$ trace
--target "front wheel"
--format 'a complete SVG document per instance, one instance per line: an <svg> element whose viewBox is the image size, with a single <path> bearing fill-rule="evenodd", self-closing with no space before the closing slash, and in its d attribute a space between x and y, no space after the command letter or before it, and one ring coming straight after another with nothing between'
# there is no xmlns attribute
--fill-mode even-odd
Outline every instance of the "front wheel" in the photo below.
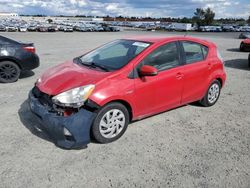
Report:
<svg viewBox="0 0 250 188"><path fill-rule="evenodd" d="M213 81L211 85L209 87L207 91L205 96L204 97L200 102L203 106L207 107L212 106L216 103L219 98L221 89L221 84L218 80L214 80L216 81Z"/></svg>
<svg viewBox="0 0 250 188"><path fill-rule="evenodd" d="M97 142L102 143L109 143L114 141L118 139L123 135L127 128L129 121L129 113L126 107L120 103L115 102L107 105L102 108L98 113L93 123L91 131L92 135Z"/></svg>

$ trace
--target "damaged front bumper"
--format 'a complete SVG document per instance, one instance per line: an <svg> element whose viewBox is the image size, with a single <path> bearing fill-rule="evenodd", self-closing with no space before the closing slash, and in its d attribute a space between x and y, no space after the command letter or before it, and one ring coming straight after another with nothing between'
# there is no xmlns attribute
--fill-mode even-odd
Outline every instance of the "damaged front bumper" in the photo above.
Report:
<svg viewBox="0 0 250 188"><path fill-rule="evenodd" d="M69 116L65 117L49 111L45 106L40 103L39 99L35 97L31 91L29 94L29 103L31 111L37 116L40 122L41 128L48 133L57 146L68 149L77 148L85 148L90 141L90 129L93 121L96 115L95 113L84 109L80 109L77 113L72 114Z"/></svg>

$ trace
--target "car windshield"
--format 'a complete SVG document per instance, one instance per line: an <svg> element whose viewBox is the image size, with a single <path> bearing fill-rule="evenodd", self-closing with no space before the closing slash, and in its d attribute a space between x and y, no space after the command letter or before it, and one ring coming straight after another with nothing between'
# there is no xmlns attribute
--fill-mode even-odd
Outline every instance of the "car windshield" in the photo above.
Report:
<svg viewBox="0 0 250 188"><path fill-rule="evenodd" d="M77 62L82 64L86 66L90 66L94 68L99 68L104 70L107 71L117 70L121 68L127 64L131 60L144 50L149 46L150 46L150 43L143 42L131 40L116 40L92 51L89 53L78 58L76 58Z"/></svg>

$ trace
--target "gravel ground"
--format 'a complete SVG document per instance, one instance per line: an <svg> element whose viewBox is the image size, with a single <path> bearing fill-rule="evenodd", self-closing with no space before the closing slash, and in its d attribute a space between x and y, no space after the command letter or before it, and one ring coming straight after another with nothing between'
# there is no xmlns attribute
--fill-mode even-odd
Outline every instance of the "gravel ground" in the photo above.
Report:
<svg viewBox="0 0 250 188"><path fill-rule="evenodd" d="M41 59L41 66L33 72L28 72L22 75L22 79L14 84L0 84L0 102L1 106L0 121L0 187L112 187L238 187L250 187L250 99L249 95L250 89L250 71L247 65L247 59L248 53L242 53L237 50L241 41L235 37L239 34L225 33L193 33L189 34L214 41L218 46L224 59L228 78L218 103L214 107L206 108L195 105L187 105L131 124L122 138L113 143L105 145L90 143L87 149L79 150L64 150L55 146L44 133L35 131L32 127L36 122L33 115L29 112L27 102L27 95L37 78L48 68L72 58L108 41L125 36L138 35L175 35L179 33L125 31L117 33L0 33L18 40L34 42Z"/></svg>

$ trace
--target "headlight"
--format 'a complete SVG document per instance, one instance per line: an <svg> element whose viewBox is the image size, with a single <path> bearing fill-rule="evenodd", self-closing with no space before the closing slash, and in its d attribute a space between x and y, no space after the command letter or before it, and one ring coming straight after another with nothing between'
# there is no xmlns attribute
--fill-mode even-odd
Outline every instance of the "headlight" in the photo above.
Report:
<svg viewBox="0 0 250 188"><path fill-rule="evenodd" d="M77 108L83 105L85 101L86 101L93 91L95 87L94 85L88 85L84 86L72 89L65 92L59 94L53 97L52 100L54 103L60 106L65 106L70 107Z"/></svg>
<svg viewBox="0 0 250 188"><path fill-rule="evenodd" d="M41 83L42 81L42 79L40 78L38 79L37 79L36 83Z"/></svg>

